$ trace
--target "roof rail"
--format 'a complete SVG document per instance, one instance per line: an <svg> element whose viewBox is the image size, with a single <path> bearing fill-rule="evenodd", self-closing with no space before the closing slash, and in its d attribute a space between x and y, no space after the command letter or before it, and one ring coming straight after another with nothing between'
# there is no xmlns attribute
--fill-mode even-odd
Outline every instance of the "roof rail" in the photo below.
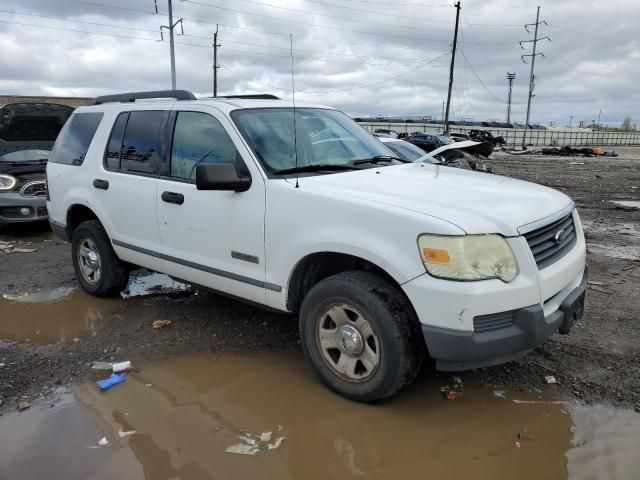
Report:
<svg viewBox="0 0 640 480"><path fill-rule="evenodd" d="M135 102L136 100L143 99L173 98L177 100L196 100L195 95L189 91L185 90L164 90L162 91L157 91L135 92L128 93L99 96L90 101L89 105L98 105L106 103L120 103Z"/></svg>
<svg viewBox="0 0 640 480"><path fill-rule="evenodd" d="M211 97L214 98L224 98L231 99L235 98L240 99L253 99L276 100L280 100L280 97L270 94L247 94L243 95L233 95L223 96Z"/></svg>

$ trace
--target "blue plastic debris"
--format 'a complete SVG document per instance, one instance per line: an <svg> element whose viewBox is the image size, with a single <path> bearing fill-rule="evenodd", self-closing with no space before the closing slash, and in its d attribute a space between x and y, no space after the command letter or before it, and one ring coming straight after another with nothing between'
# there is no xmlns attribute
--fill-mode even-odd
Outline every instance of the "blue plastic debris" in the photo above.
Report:
<svg viewBox="0 0 640 480"><path fill-rule="evenodd" d="M119 384L125 380L125 374L120 374L112 373L109 378L97 381L96 383L98 387L102 392L106 391L115 385Z"/></svg>

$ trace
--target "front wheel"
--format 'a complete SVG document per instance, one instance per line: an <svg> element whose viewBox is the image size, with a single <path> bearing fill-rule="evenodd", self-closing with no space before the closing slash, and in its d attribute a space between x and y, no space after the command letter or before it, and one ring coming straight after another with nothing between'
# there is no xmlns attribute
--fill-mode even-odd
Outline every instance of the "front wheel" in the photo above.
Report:
<svg viewBox="0 0 640 480"><path fill-rule="evenodd" d="M380 276L364 271L352 271L341 273L324 279L313 287L304 299L300 314L300 335L305 356L321 379L330 389L352 400L364 402L375 402L389 397L413 381L421 366L425 350L424 343L416 316L406 297L392 284Z"/></svg>
<svg viewBox="0 0 640 480"><path fill-rule="evenodd" d="M81 223L72 234L72 258L76 276L83 289L92 295L102 297L117 295L126 285L128 278L128 270L126 264L116 256L108 236L101 223L97 220L92 220Z"/></svg>

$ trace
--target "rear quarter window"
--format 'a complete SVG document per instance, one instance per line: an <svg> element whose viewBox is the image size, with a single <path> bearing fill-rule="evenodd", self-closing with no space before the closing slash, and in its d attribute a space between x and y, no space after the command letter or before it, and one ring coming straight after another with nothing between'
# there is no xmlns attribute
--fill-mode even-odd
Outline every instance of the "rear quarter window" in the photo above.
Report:
<svg viewBox="0 0 640 480"><path fill-rule="evenodd" d="M72 115L63 128L55 144L54 148L48 162L76 166L82 165L90 145L97 129L103 117L103 113L99 112L89 112L85 113L76 113Z"/></svg>

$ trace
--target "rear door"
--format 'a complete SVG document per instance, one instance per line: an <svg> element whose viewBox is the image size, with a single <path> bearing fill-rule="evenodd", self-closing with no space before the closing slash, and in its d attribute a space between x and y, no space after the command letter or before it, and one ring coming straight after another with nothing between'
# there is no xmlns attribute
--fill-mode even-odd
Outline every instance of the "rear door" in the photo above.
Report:
<svg viewBox="0 0 640 480"><path fill-rule="evenodd" d="M202 111L174 111L169 124L170 144L165 167L156 194L163 257L170 260L169 273L185 280L260 303L265 303L264 215L265 211L265 190L264 179L251 159L248 151L239 139L231 122L214 108L201 107ZM234 163L238 171L253 178L251 187L245 192L223 191L200 191L195 188L195 165L220 162Z"/></svg>
<svg viewBox="0 0 640 480"><path fill-rule="evenodd" d="M112 129L105 154L103 169L96 173L93 183L94 198L102 203L102 209L109 217L106 223L110 229L109 234L121 258L134 262L139 260L139 253L158 250L160 242L156 213L156 194L157 182L166 148L163 142L163 134L169 114L168 110L135 110L130 112L119 113ZM146 262L140 262L141 265L147 266Z"/></svg>

